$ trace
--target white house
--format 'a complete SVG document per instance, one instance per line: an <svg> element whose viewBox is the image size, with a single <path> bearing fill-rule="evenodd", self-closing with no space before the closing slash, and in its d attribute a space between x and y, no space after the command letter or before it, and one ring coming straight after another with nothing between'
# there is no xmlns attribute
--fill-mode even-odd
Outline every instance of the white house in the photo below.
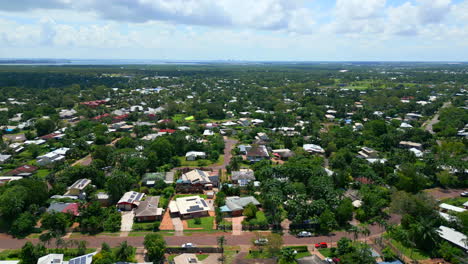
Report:
<svg viewBox="0 0 468 264"><path fill-rule="evenodd" d="M37 162L40 166L44 166L49 164L65 160L65 157L66 153L71 149L67 148L60 148L38 157L37 158Z"/></svg>
<svg viewBox="0 0 468 264"><path fill-rule="evenodd" d="M313 144L304 144L303 147L306 152L312 153L316 153L321 154L325 153L325 151L321 146Z"/></svg>
<svg viewBox="0 0 468 264"><path fill-rule="evenodd" d="M191 152L187 152L185 156L187 161L193 161L199 159L204 159L206 158L206 154L205 152L193 151L189 151Z"/></svg>

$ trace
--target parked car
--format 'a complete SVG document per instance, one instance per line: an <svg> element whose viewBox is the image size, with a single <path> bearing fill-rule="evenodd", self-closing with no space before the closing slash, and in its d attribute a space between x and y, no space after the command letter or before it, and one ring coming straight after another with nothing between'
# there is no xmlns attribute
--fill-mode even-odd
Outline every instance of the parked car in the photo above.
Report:
<svg viewBox="0 0 468 264"><path fill-rule="evenodd" d="M463 197L468 197L468 191L467 191L460 193L460 196Z"/></svg>
<svg viewBox="0 0 468 264"><path fill-rule="evenodd" d="M328 246L326 242L319 242L321 243L316 243L315 246L315 248L327 248Z"/></svg>
<svg viewBox="0 0 468 264"><path fill-rule="evenodd" d="M195 247L193 243L185 243L184 245L183 243L181 247L184 248L191 248Z"/></svg>
<svg viewBox="0 0 468 264"><path fill-rule="evenodd" d="M268 243L268 239L264 238L260 238L254 241L255 246L256 245L266 245Z"/></svg>
<svg viewBox="0 0 468 264"><path fill-rule="evenodd" d="M298 233L297 236L298 237L311 237L312 235L312 233L307 231L302 231Z"/></svg>

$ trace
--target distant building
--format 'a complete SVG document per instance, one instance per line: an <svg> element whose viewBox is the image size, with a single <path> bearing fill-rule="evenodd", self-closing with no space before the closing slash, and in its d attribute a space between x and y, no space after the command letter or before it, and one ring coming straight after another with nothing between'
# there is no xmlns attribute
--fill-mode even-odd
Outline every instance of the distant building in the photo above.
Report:
<svg viewBox="0 0 468 264"><path fill-rule="evenodd" d="M252 163L254 163L265 159L269 159L270 158L266 147L263 145L254 145L247 153L247 159Z"/></svg>
<svg viewBox="0 0 468 264"><path fill-rule="evenodd" d="M303 148L306 152L318 154L324 154L325 152L325 151L321 146L313 144L305 144L304 143Z"/></svg>
<svg viewBox="0 0 468 264"><path fill-rule="evenodd" d="M238 184L240 186L247 186L249 182L254 181L255 181L254 171L250 169L241 169L238 171L232 171L231 176L231 180L234 184Z"/></svg>
<svg viewBox="0 0 468 264"><path fill-rule="evenodd" d="M55 203L51 203L47 210L47 212L51 213L55 212L59 212L71 214L75 216L78 216L79 214L79 204L77 203L68 203L59 202Z"/></svg>
<svg viewBox="0 0 468 264"><path fill-rule="evenodd" d="M214 187L218 186L219 180L218 175L214 173L206 171L195 169L183 174L182 174L181 178L176 181L176 191L186 193L200 193L204 190L210 190Z"/></svg>
<svg viewBox="0 0 468 264"><path fill-rule="evenodd" d="M272 151L273 155L281 159L282 160L287 160L295 155L296 154L292 151L288 149L277 149Z"/></svg>
<svg viewBox="0 0 468 264"><path fill-rule="evenodd" d="M79 196L83 195L84 191L85 188L91 184L91 180L87 179L80 179L78 180L68 188L68 190L65 194L65 195L74 196Z"/></svg>
<svg viewBox="0 0 468 264"><path fill-rule="evenodd" d="M44 166L50 164L62 161L64 161L66 153L71 149L68 148L60 148L38 157L37 158L37 164L41 165L39 166Z"/></svg>
<svg viewBox="0 0 468 264"><path fill-rule="evenodd" d="M193 161L199 159L204 159L206 158L206 154L205 152L195 151L189 151L191 152L187 152L185 156L187 161Z"/></svg>

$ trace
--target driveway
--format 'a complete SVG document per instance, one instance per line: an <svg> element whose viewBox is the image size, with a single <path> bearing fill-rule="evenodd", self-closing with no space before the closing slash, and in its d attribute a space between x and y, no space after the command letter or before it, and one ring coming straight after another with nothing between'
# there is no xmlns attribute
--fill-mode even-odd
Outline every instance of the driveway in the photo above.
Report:
<svg viewBox="0 0 468 264"><path fill-rule="evenodd" d="M437 124L439 121L439 115L440 109L434 116L432 119L428 120L422 125L425 129L427 131L432 134L436 134L435 133L433 130L433 125ZM450 106L451 104L451 102L445 102L441 108L442 109Z"/></svg>
<svg viewBox="0 0 468 264"><path fill-rule="evenodd" d="M183 229L183 224L182 220L178 217L174 217L176 218L171 218L173 226L174 226L175 234L175 236L183 236L183 232L184 228Z"/></svg>
<svg viewBox="0 0 468 264"><path fill-rule="evenodd" d="M133 211L124 211L126 212L121 212L122 216L121 223L121 232L130 232L132 229L133 222L134 220L134 216Z"/></svg>
<svg viewBox="0 0 468 264"><path fill-rule="evenodd" d="M243 221L245 217L243 216L239 217L235 217L231 218L232 220L232 235L242 235L242 221Z"/></svg>

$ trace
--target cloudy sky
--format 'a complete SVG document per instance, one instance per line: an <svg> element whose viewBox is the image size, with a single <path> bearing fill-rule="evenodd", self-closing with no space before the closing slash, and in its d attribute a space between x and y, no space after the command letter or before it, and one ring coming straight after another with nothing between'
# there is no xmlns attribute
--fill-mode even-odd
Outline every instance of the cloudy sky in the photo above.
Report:
<svg viewBox="0 0 468 264"><path fill-rule="evenodd" d="M74 58L207 60L227 59L240 60L300 60L305 61L328 60L395 60L440 61L468 61L468 0L161 0L0 0L0 58Z"/></svg>

